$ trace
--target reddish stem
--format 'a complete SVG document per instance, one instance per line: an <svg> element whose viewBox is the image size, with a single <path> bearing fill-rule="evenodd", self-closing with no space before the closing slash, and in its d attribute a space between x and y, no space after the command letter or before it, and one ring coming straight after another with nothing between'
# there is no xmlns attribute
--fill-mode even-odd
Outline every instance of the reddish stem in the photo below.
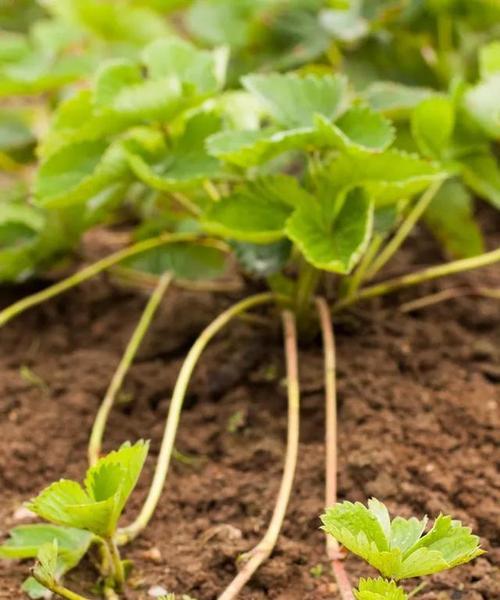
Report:
<svg viewBox="0 0 500 600"><path fill-rule="evenodd" d="M324 298L317 298L316 303L322 332L324 351L326 430L325 440L326 448L326 474L325 497L327 507L335 505L337 498L337 469L338 459L336 378L336 361L334 333L329 306ZM327 534L326 539L327 555L332 564L333 571L342 600L354 600L352 588L345 570L343 560L345 556L336 540L331 536Z"/></svg>

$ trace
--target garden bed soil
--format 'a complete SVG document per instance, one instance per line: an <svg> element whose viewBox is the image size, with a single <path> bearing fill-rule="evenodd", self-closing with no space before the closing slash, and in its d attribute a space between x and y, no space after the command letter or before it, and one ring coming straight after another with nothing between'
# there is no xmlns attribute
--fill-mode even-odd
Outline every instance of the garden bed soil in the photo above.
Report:
<svg viewBox="0 0 500 600"><path fill-rule="evenodd" d="M336 327L338 358L340 498L363 501L373 495L386 502L392 511L407 516L447 512L462 520L479 534L488 553L470 565L433 577L421 596L421 600L491 600L500 598L499 551L498 547L500 483L494 457L498 444L498 402L500 398L500 309L494 300L464 297L409 315L397 311L402 300L453 284L448 280L360 306L339 318ZM281 473L286 425L286 393L280 330L237 321L212 343L197 368L182 417L174 463L157 512L148 530L123 553L135 563L128 600L146 599L153 585L202 600L213 600L235 574L235 558L258 541L269 520ZM4 533L27 517L19 507L42 487L61 477L81 478L86 466L86 444L94 415L146 298L141 292L116 287L105 276L25 314L0 331L0 529ZM293 495L282 534L274 553L241 595L242 600L324 600L338 597L324 554L324 541L317 518L323 509L324 469L324 435L321 344L319 337L301 348L302 420L300 455ZM170 291L127 379L120 406L114 410L106 434L106 449L116 448L123 440L152 439L152 452L126 517L130 518L139 507L151 477L170 396L182 360L199 331L232 299L190 292ZM29 564L0 562L0 599L24 598L19 588ZM440 259L433 242L427 240L402 252L394 271L403 272L414 262L430 264ZM70 586L92 598L94 572L86 561L68 579ZM500 286L500 271L495 267L455 278L453 282ZM352 580L371 572L352 556L346 563ZM3 292L3 305L14 299L13 291ZM499 231L498 220L489 225Z"/></svg>

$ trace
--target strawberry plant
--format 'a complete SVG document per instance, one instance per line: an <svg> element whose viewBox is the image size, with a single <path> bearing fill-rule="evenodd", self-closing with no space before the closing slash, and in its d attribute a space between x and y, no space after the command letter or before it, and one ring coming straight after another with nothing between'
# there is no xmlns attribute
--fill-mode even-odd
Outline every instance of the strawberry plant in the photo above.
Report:
<svg viewBox="0 0 500 600"><path fill-rule="evenodd" d="M478 537L471 534L471 530L449 516L439 515L430 530L423 536L427 523L427 518L420 520L414 518L406 519L399 516L391 520L389 513L385 505L373 497L367 507L360 503L341 502L329 508L321 518L324 530L344 546L347 550L360 557L380 572L383 578L373 579L361 579L358 588L354 593L357 600L406 600L408 597L403 589L397 586L397 582L440 572L467 563L485 552L480 548Z"/></svg>
<svg viewBox="0 0 500 600"><path fill-rule="evenodd" d="M23 588L33 598L45 597L47 589L69 600L81 597L64 587L60 580L65 573L76 566L92 547L98 550L99 559L97 563L101 586L106 597L111 598L124 587L128 564L121 559L116 540L118 521L141 473L148 450L148 443L140 441L134 445L125 444L118 450L110 453L88 469L83 486L74 481L63 479L50 485L26 505L28 509L49 523L20 526L13 529L9 538L0 549L0 557L12 559L38 558L38 563Z"/></svg>
<svg viewBox="0 0 500 600"><path fill-rule="evenodd" d="M315 335L314 313L319 315L325 355L327 454L327 505L336 503L336 451L335 350L331 317L356 303L426 281L499 262L500 248L488 250L474 212L478 200L500 208L500 171L498 167L500 47L496 40L500 16L496 4L485 0L409 1L274 0L270 1L198 0L46 0L30 4L25 20L0 6L1 24L9 31L0 39L0 96L31 97L25 107L20 101L0 112L0 165L8 175L0 207L0 282L19 282L67 264L85 232L96 226L126 222L131 228L130 245L0 311L0 327L23 312L109 269L122 278L156 288L113 378L93 426L88 452L92 470L98 467L104 431L117 394L157 308L170 284L192 287L192 280L209 280L216 291L229 262L267 291L245 298L225 311L203 331L187 355L174 390L154 478L143 508L134 523L109 535L122 545L136 538L152 518L166 479L184 399L192 372L205 346L232 319L253 308L274 303L282 311L290 386L288 447L282 485L269 529L221 600L233 599L275 545L293 482L298 436L295 316L302 335ZM421 223L436 237L449 261L397 277L380 280L380 273ZM66 541L55 536L40 554L39 580L58 581ZM351 592L336 546L329 540L326 547L345 599ZM119 560L109 567L105 590L120 588ZM109 540L107 536L70 522L63 524ZM358 593L370 592L365 582Z"/></svg>

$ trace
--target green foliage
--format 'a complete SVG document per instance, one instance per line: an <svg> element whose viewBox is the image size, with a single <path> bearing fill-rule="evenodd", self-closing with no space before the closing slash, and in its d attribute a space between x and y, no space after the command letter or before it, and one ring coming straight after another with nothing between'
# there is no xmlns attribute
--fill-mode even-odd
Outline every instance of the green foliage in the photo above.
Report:
<svg viewBox="0 0 500 600"><path fill-rule="evenodd" d="M9 539L0 547L0 558L7 559L18 559L37 558L42 548L47 548L52 565L49 572L57 582L70 570L74 568L88 551L90 546L93 541L93 537L91 533L77 529L43 524L19 526L11 530ZM31 576L23 583L23 590L32 598L45 598L47 590ZM53 561L54 543L57 543L56 562L55 568L53 568Z"/></svg>
<svg viewBox="0 0 500 600"><path fill-rule="evenodd" d="M82 529L104 538L110 538L115 532L119 518L129 496L135 487L148 451L148 444L143 441L133 445L125 444L119 450L109 454L88 470L83 487L78 483L68 480L61 480L51 485L43 491L27 505L30 510L47 521L60 525Z"/></svg>
<svg viewBox="0 0 500 600"><path fill-rule="evenodd" d="M321 77L310 75L302 77L292 74L281 75L276 73L267 75L250 75L243 78L242 83L247 90L261 100L266 109L279 125L290 128L312 126L314 115L319 114L331 120L339 116L345 108L346 81L340 77L326 75Z"/></svg>
<svg viewBox="0 0 500 600"><path fill-rule="evenodd" d="M439 179L454 178L433 200L423 219L449 256L471 256L483 250L482 236L474 217L476 196L500 207L500 172L493 144L498 138L497 86L500 47L495 40L497 9L487 2L459 3L327 2L323 0L264 1L200 0L110 0L45 0L46 17L1 37L0 70L7 93L52 92L50 109L8 109L0 113L0 162L15 178L38 159L33 180L22 198L0 205L0 280L21 280L43 271L75 248L81 235L92 226L138 219L137 239L145 229L159 234L184 228L222 238L231 244L243 268L266 277L288 261L305 258L314 268L349 276L375 237L389 238L414 205L415 197ZM127 265L156 274L165 267L178 277L211 276L222 271L222 261L214 248L177 246L148 253Z"/></svg>
<svg viewBox="0 0 500 600"><path fill-rule="evenodd" d="M56 539L52 543L48 543L41 545L37 554L37 562L33 570L34 578L42 585L50 589L56 585L56 576L58 552L58 543Z"/></svg>
<svg viewBox="0 0 500 600"><path fill-rule="evenodd" d="M47 588L53 590L67 572L77 566L93 544L98 544L104 556L111 557L115 552L115 537L118 521L130 495L135 487L143 467L149 447L148 443L141 441L134 445L124 444L119 450L109 453L87 471L83 486L74 481L61 480L49 486L26 505L30 510L51 524L40 524L20 526L13 529L8 540L0 548L0 558L9 559L37 558L37 563L33 571L33 576L27 579L22 588L33 598L46 598ZM118 565L105 559L100 568L107 585L112 587L120 583L116 569Z"/></svg>
<svg viewBox="0 0 500 600"><path fill-rule="evenodd" d="M402 589L398 587L396 583L379 578L377 579L365 579L361 578L358 585L358 589L353 591L356 599L357 600L407 600L408 597Z"/></svg>
<svg viewBox="0 0 500 600"><path fill-rule="evenodd" d="M439 515L429 533L422 535L428 520L406 519L398 516L391 521L387 508L376 499L371 499L366 507L359 503L343 502L329 508L322 517L323 529L335 538L350 551L361 557L378 570L383 576L396 581L436 573L468 562L485 552L480 549L478 536L472 535L470 530L448 516Z"/></svg>
<svg viewBox="0 0 500 600"><path fill-rule="evenodd" d="M285 236L285 228L288 217L302 204L309 205L314 200L297 183L293 178L283 175L275 175L261 178L255 181L250 181L237 188L233 194L214 204L207 216L204 226L206 230L233 239L258 243L267 243L275 241Z"/></svg>
<svg viewBox="0 0 500 600"><path fill-rule="evenodd" d="M443 185L432 201L424 216L424 220L426 224L449 254L457 258L467 258L482 253L484 249L484 243L481 232L474 218L473 211L473 199L463 184L457 180L450 180Z"/></svg>

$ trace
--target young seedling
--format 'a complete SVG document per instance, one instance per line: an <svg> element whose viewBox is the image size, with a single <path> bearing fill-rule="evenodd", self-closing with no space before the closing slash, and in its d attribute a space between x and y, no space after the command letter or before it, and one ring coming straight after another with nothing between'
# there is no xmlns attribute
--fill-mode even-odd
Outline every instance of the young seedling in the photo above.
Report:
<svg viewBox="0 0 500 600"><path fill-rule="evenodd" d="M449 516L439 515L430 530L422 536L428 522L426 517L421 520L414 518L406 519L398 516L391 520L389 513L385 505L373 497L367 507L360 503L342 502L328 508L322 518L323 530L350 551L363 559L380 572L383 578L361 580L354 594L357 600L406 600L408 597L403 589L397 586L397 582L440 572L468 562L484 553L479 544L479 538L471 533L471 530Z"/></svg>
<svg viewBox="0 0 500 600"><path fill-rule="evenodd" d="M0 557L12 559L38 557L38 563L33 572L33 579L26 580L25 589L32 598L42 597L46 588L70 600L82 598L61 586L60 579L65 573L76 566L92 546L98 547L100 557L98 565L101 587L105 596L110 598L124 587L126 577L127 565L121 558L116 542L116 537L118 521L130 495L135 487L147 455L149 444L143 440L133 445L126 443L118 450L110 453L88 469L83 486L72 480L61 480L49 486L26 505L30 510L51 524L43 524L17 527L11 531L10 538L0 549Z"/></svg>

